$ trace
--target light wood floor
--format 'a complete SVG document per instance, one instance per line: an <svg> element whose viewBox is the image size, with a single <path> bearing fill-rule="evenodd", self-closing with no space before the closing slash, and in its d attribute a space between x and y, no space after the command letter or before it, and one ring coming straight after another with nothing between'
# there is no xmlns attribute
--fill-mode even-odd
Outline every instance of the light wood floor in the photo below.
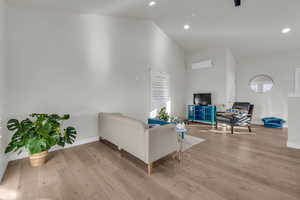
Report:
<svg viewBox="0 0 300 200"><path fill-rule="evenodd" d="M147 174L145 165L126 155L121 156L120 153L105 144L97 142L51 153L49 161L45 166L38 168L31 168L27 160L14 161L10 163L2 185L0 185L0 199L9 200L13 199L24 200L80 200L84 199L91 200L127 200L131 199L140 200L175 200L179 199L192 200L300 200L300 150L289 149L285 147L287 136L286 130L267 129L260 127L255 128L256 135L226 135L211 133L203 131L209 127L203 126L199 127L192 127L190 131L192 135L208 140L193 147L184 153L183 161L179 163L170 156L157 163L154 168L154 173L150 178Z"/></svg>

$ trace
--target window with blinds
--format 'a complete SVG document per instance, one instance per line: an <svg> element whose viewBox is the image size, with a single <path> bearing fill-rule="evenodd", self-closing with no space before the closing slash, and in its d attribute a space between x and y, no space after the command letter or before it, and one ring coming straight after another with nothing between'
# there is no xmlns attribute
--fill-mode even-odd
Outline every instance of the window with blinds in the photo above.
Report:
<svg viewBox="0 0 300 200"><path fill-rule="evenodd" d="M170 77L168 73L164 72L159 72L151 71L151 110L150 117L156 117L161 108L166 107L167 112L169 115L171 111L170 90Z"/></svg>

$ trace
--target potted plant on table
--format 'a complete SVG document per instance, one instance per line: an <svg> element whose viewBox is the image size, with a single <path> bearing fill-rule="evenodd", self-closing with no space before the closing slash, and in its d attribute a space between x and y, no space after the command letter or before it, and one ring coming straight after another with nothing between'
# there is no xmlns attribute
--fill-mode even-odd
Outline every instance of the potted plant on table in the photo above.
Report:
<svg viewBox="0 0 300 200"><path fill-rule="evenodd" d="M21 153L23 148L27 150L30 156L30 162L33 167L37 167L42 165L46 162L46 158L49 150L56 145L63 147L67 144L73 144L76 138L77 133L75 127L68 127L62 130L61 126L61 122L69 119L70 115L67 114L62 116L62 117L56 114L37 114L35 113L30 115L31 119L28 118L19 122L17 119L10 119L7 124L8 130L14 132L12 138L4 153L15 152Z"/></svg>
<svg viewBox="0 0 300 200"><path fill-rule="evenodd" d="M161 120L165 121L169 121L170 117L168 113L166 111L166 107L165 107L161 108L161 109L158 114L158 119Z"/></svg>
<svg viewBox="0 0 300 200"><path fill-rule="evenodd" d="M166 108L167 107L162 107L164 108L161 108L158 114L157 119L160 120L176 124L181 122L178 117L174 116L176 117L172 117L167 113Z"/></svg>

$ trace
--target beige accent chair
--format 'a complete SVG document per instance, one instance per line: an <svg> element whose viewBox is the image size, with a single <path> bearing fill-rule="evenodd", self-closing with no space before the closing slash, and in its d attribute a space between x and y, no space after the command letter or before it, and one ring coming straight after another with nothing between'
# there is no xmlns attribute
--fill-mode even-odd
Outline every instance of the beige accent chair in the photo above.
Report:
<svg viewBox="0 0 300 200"><path fill-rule="evenodd" d="M120 150L124 150L129 153L138 158L144 162L148 165L148 172L149 176L152 173L153 163L154 162L168 155L177 151L179 146L176 133L174 129L175 125L171 125L160 126L149 129L147 124L141 121L127 117L121 114L117 113L99 113L98 119L99 133L99 138L110 142L116 145Z"/></svg>

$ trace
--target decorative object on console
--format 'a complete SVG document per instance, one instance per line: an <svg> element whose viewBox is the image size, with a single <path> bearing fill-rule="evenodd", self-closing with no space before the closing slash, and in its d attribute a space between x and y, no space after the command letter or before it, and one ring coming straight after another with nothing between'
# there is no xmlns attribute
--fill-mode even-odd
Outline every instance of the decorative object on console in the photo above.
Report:
<svg viewBox="0 0 300 200"><path fill-rule="evenodd" d="M67 114L62 116L62 117L56 114L37 114L35 113L30 115L31 119L28 118L20 122L16 119L10 119L7 124L8 131L14 131L11 141L6 148L5 153L20 151L17 153L21 153L23 147L26 149L30 155L30 162L33 167L37 167L43 165L46 161L47 154L49 149L56 145L63 147L67 144L73 144L76 138L77 133L75 127L68 127L65 129L61 130L61 122L69 119L70 115Z"/></svg>
<svg viewBox="0 0 300 200"><path fill-rule="evenodd" d="M233 109L230 109L226 112L221 112L217 113L217 120L216 127L218 127L218 123L226 124L231 126L231 132L233 135L234 131L234 127L237 126L247 126L250 133L251 131L252 133L251 126L251 122L253 113L254 105L247 102L235 102L232 108Z"/></svg>
<svg viewBox="0 0 300 200"><path fill-rule="evenodd" d="M285 122L285 120L279 118L273 117L266 117L268 118L263 118L262 120L264 124L265 127L270 128L283 128L283 126Z"/></svg>

